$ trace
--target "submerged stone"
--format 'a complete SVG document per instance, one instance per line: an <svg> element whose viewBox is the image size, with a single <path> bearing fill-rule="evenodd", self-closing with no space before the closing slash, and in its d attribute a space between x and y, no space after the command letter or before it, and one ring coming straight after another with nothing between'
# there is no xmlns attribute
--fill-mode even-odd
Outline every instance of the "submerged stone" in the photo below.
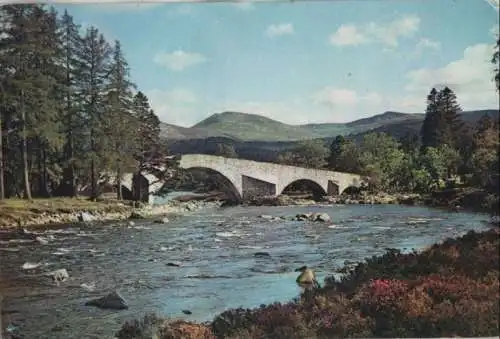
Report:
<svg viewBox="0 0 500 339"><path fill-rule="evenodd" d="M114 291L103 297L97 299L91 300L85 303L86 306L94 306L105 309L118 309L116 310L124 309L128 309L128 306L124 298L120 296L118 292Z"/></svg>

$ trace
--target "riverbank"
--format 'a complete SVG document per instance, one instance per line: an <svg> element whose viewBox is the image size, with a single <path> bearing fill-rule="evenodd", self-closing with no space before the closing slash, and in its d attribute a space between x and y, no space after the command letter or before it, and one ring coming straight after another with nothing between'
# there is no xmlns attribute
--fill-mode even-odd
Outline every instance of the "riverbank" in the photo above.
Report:
<svg viewBox="0 0 500 339"><path fill-rule="evenodd" d="M198 200L178 201L174 200L162 205L142 205L138 206L130 202L111 200L92 201L82 198L49 198L47 199L35 199L31 201L16 199L7 199L0 202L0 228L24 227L29 226L83 222L95 222L116 221L130 219L139 219L182 214L202 208L207 207L216 207L221 204L216 201L206 201Z"/></svg>
<svg viewBox="0 0 500 339"><path fill-rule="evenodd" d="M395 250L390 250L384 255L372 258L354 268L340 281L332 277L326 279L323 287L306 293L292 302L266 305L253 309L231 309L220 314L211 322L202 324L180 320L170 320L150 315L141 320L126 323L116 335L120 339L155 337L165 338L292 338L371 337L407 337L498 336L499 306L499 231L491 230L479 233L471 231L464 236L433 245L420 253L403 254Z"/></svg>
<svg viewBox="0 0 500 339"><path fill-rule="evenodd" d="M249 206L290 206L295 205L302 206L322 204L366 204L370 205L377 204L397 204L415 206L425 206L430 207L443 208L455 211L460 210L488 213L498 215L499 198L498 195L492 194L480 189L472 188L455 188L436 191L428 194L404 193L389 194L384 192L375 194L363 193L351 195L331 196L324 197L320 200L314 200L310 195L290 196L283 195L276 197L263 197L249 200L244 203Z"/></svg>

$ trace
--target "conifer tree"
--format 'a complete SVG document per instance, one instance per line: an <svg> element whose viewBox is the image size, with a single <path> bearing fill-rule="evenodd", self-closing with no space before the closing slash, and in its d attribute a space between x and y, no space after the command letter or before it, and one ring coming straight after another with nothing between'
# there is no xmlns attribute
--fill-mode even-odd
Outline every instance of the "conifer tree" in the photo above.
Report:
<svg viewBox="0 0 500 339"><path fill-rule="evenodd" d="M437 132L439 120L439 116L437 98L438 93L436 89L432 87L432 89L427 97L427 105L424 119L420 133L421 138L421 142L422 148L432 147L436 147L438 143L437 136Z"/></svg>
<svg viewBox="0 0 500 339"><path fill-rule="evenodd" d="M79 58L82 62L79 74L79 82L78 86L81 90L78 94L82 99L82 107L83 123L87 126L88 132L87 159L90 163L89 173L91 189L91 197L95 198L99 195L98 188L99 173L109 164L109 159L104 156L103 152L105 148L106 137L103 125L105 110L106 89L108 88L109 81L108 76L110 68L110 58L112 53L112 49L102 34L101 35L96 27L89 27L83 39L81 54Z"/></svg>
<svg viewBox="0 0 500 339"><path fill-rule="evenodd" d="M110 161L111 169L116 173L117 199L122 201L122 176L125 170L133 167L134 163L133 153L136 148L134 143L138 139L132 134L137 132L138 128L138 121L134 118L132 109L133 89L135 87L129 79L129 69L128 64L124 57L119 41L115 41L109 75L109 82L107 90L107 105L104 116L103 122L105 133L107 137L107 151Z"/></svg>

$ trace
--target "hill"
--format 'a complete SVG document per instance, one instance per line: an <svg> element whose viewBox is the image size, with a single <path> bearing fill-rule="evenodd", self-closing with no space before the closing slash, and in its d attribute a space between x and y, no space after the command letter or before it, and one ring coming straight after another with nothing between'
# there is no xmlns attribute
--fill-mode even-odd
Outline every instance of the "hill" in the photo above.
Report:
<svg viewBox="0 0 500 339"><path fill-rule="evenodd" d="M236 141L255 142L281 142L320 138L330 138L340 135L352 135L361 134L371 131L385 132L395 136L403 135L407 132L413 132L419 130L424 118L424 114L393 112L389 111L367 118L361 119L346 123L327 123L296 125L289 125L260 115L235 112L224 112L215 114L189 128L166 124L162 124L162 133L167 140L188 140L212 138L228 138ZM473 123L480 119L484 114L489 114L498 118L498 110L463 111L462 118L469 123Z"/></svg>
<svg viewBox="0 0 500 339"><path fill-rule="evenodd" d="M168 145L171 152L179 154L199 153L214 154L218 143L231 144L235 149L240 157L260 161L273 161L279 152L290 149L296 146L299 140L308 139L321 139L328 145L337 134L349 135L359 140L366 134L372 132L383 132L399 138L409 133L419 133L424 118L424 114L410 114L395 112L387 112L367 118L343 124L312 124L296 126L289 125L256 115L249 115L242 113L225 113L214 115L190 128L186 128L164 124L168 129ZM461 117L466 123L475 124L485 113L498 119L499 110L479 110L463 112ZM260 140L248 140L249 137L260 136ZM275 133L275 138L267 134L274 129ZM236 126L227 126L229 120L233 124L241 124ZM266 129L261 128L266 124L272 126ZM248 130L242 132L243 124ZM283 134L287 137L284 141Z"/></svg>

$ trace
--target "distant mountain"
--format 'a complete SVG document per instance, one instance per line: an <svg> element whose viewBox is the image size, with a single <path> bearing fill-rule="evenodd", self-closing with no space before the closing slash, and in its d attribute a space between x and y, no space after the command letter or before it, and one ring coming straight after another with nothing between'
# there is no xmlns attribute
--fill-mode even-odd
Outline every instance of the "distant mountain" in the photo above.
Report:
<svg viewBox="0 0 500 339"><path fill-rule="evenodd" d="M366 133L370 131L385 132L395 136L403 135L407 132L414 132L419 130L424 118L424 114L416 113L404 113L388 111L368 118L361 119L346 123L328 123L297 125L289 125L260 115L235 112L224 112L215 114L189 128L166 124L161 125L163 136L168 140L189 140L213 138L227 138L235 141L254 142L281 142L320 138L332 138L338 135L354 135ZM485 113L498 118L499 110L464 111L462 117L466 122L473 123L480 119Z"/></svg>
<svg viewBox="0 0 500 339"><path fill-rule="evenodd" d="M276 141L285 140L296 140L310 138L317 136L312 132L299 126L289 125L260 115L235 112L224 112L214 114L206 119L193 126L193 128L202 129L214 133L218 133L222 132L235 138L249 141L256 140Z"/></svg>
<svg viewBox="0 0 500 339"><path fill-rule="evenodd" d="M395 112L387 112L367 118L343 124L327 123L329 124L288 125L259 115L230 112L213 115L190 128L179 127L174 125L162 124L163 133L167 140L169 149L172 153L179 154L199 153L214 154L218 143L232 144L240 157L260 161L273 161L280 152L296 147L298 140L309 139L321 139L328 145L338 134L349 135L359 140L366 134L372 132L383 132L399 138L409 133L419 133L424 118L424 114L410 114ZM499 110L479 110L463 112L462 119L467 123L473 124L486 114L499 119Z"/></svg>

